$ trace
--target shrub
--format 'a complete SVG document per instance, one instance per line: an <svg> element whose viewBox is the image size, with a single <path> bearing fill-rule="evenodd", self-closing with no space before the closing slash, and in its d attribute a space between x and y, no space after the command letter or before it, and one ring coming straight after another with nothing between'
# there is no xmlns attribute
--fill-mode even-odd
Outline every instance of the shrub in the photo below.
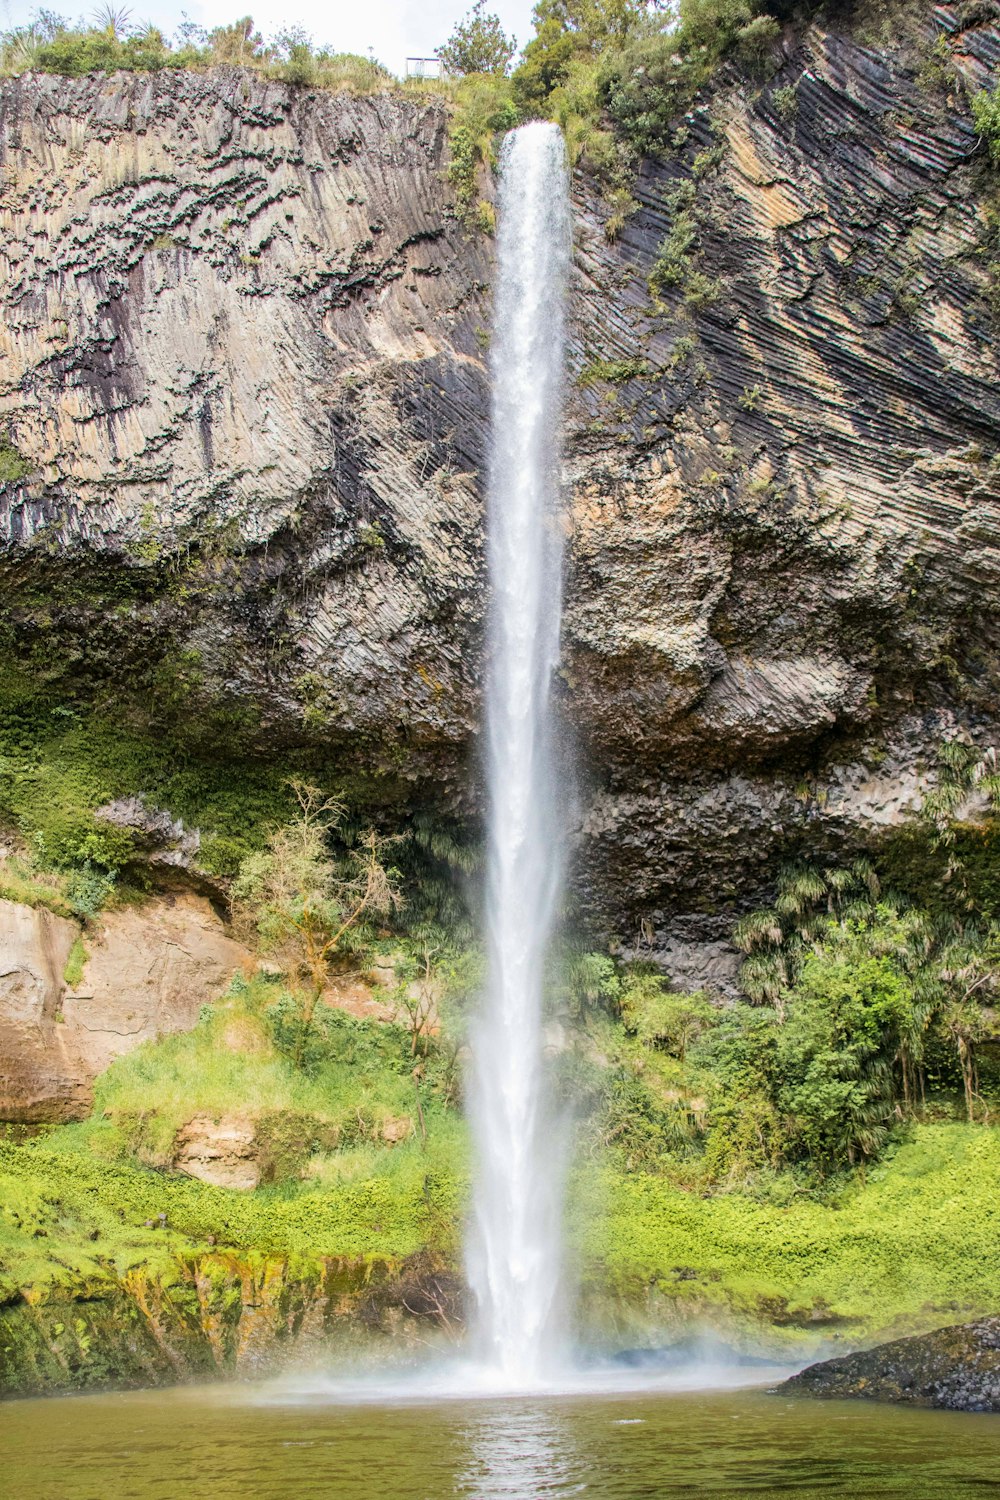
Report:
<svg viewBox="0 0 1000 1500"><path fill-rule="evenodd" d="M991 92L982 90L972 97L973 118L976 129L986 145L991 162L995 166L1000 167L1000 85Z"/></svg>
<svg viewBox="0 0 1000 1500"><path fill-rule="evenodd" d="M507 79L497 75L473 75L460 83L456 96L456 105L449 138L450 154L448 178L455 190L458 213L468 227L490 228L483 211L490 206L478 202L479 171L483 167L491 168L495 164L497 138L518 124L520 117Z"/></svg>
<svg viewBox="0 0 1000 1500"><path fill-rule="evenodd" d="M690 1047L702 1039L719 1020L719 1012L703 992L687 995L671 991L667 982L661 975L639 973L626 978L621 992L620 1009L626 1030L644 1044L658 1048L683 1061Z"/></svg>
<svg viewBox="0 0 1000 1500"><path fill-rule="evenodd" d="M778 1046L780 1083L776 1097L789 1122L790 1148L801 1152L822 1170L836 1170L875 1157L883 1145L895 1114L894 1065L903 1038L912 1027L914 998L911 981L892 958L867 952L863 927L854 934L858 941L841 951L819 951L806 958L799 981L789 996L787 1018L780 1032Z"/></svg>

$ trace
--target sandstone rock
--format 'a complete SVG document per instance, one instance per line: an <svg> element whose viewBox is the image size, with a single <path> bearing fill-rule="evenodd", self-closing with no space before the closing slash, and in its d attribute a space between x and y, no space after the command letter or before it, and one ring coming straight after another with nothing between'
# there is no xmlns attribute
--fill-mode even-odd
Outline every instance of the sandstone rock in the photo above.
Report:
<svg viewBox="0 0 1000 1500"><path fill-rule="evenodd" d="M247 951L230 937L208 900L188 892L105 914L95 941L88 941L88 958L81 983L62 1000L66 1032L92 1074L101 1071L117 1056L131 1050L147 1039L193 1027L202 1006L217 997L249 959Z"/></svg>
<svg viewBox="0 0 1000 1500"><path fill-rule="evenodd" d="M60 1009L64 989L63 971L78 930L76 925L45 910L0 900L0 1120L31 1122L55 1121L80 1117L90 1109L90 1074L61 1018Z"/></svg>
<svg viewBox="0 0 1000 1500"><path fill-rule="evenodd" d="M69 951L81 932L77 924L40 909L0 900L0 1120L45 1121L84 1117L90 1108L92 1078L114 1059L148 1039L194 1025L202 1006L223 992L233 974L248 963L247 952L229 937L222 922L206 899L188 893L154 898L143 906L108 912L94 931L86 933L87 959L82 979L71 992L63 978Z"/></svg>
<svg viewBox="0 0 1000 1500"><path fill-rule="evenodd" d="M253 1120L245 1116L229 1115L216 1119L200 1114L193 1117L178 1133L175 1144L173 1165L176 1169L211 1185L246 1190L257 1188L261 1174L255 1138L255 1125Z"/></svg>
<svg viewBox="0 0 1000 1500"><path fill-rule="evenodd" d="M393 1117L389 1116L382 1122L381 1133L382 1140L390 1145L397 1144L409 1138L413 1132L413 1120L409 1117Z"/></svg>

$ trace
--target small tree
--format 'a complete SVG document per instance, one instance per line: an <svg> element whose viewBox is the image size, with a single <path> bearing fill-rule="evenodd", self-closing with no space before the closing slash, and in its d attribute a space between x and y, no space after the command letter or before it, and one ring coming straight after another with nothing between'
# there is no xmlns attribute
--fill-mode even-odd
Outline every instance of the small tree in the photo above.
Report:
<svg viewBox="0 0 1000 1500"><path fill-rule="evenodd" d="M498 16L485 10L485 0L476 0L470 11L455 27L447 43L438 50L439 60L447 72L454 75L485 74L506 75L517 48L516 38L505 33Z"/></svg>
<svg viewBox="0 0 1000 1500"><path fill-rule="evenodd" d="M998 1020L991 1006L1000 990L1000 928L992 924L984 935L971 926L954 935L942 950L939 976L943 991L940 1019L941 1032L955 1048L961 1072L968 1121L974 1123L979 1095L977 1048L983 1042L993 1040L998 1032Z"/></svg>
<svg viewBox="0 0 1000 1500"><path fill-rule="evenodd" d="M252 17L246 16L229 25L215 28L209 33L208 39L213 61L239 65L261 59L264 54L264 45L262 35L255 30Z"/></svg>
<svg viewBox="0 0 1000 1500"><path fill-rule="evenodd" d="M279 960L299 1001L301 1026L295 1060L299 1061L316 1007L329 978L331 961L352 941L367 918L387 916L402 905L395 872L383 862L387 841L368 829L342 863L335 862L328 848L328 835L346 815L344 805L334 798L325 798L318 788L297 780L291 782L300 810L295 820L271 833L266 849L245 859L232 889L233 920L245 933L255 935L261 949Z"/></svg>

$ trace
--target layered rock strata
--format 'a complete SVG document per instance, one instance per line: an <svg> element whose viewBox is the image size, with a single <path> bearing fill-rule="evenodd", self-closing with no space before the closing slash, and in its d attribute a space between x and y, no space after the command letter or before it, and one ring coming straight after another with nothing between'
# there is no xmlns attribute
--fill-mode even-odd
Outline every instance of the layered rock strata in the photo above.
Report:
<svg viewBox="0 0 1000 1500"><path fill-rule="evenodd" d="M990 206L998 191L966 104L1000 61L998 28L955 5L908 11L891 39L866 35L857 17L786 36L778 71L765 81L726 77L680 122L665 156L640 168L634 213L613 238L598 188L582 170L574 178L577 236L567 458L572 530L565 616L563 706L579 772L575 878L583 909L603 933L665 952L719 942L737 910L762 898L778 865L804 847L833 854L868 845L913 814L942 739L966 729L989 740L997 718L1000 418ZM407 803L438 816L474 813L483 584L482 487L492 244L458 222L447 185L447 114L425 98L326 96L226 70L75 80L29 76L0 84L0 136L4 169L0 418L10 479L0 489L1 573L10 641L24 670L59 671L98 702L120 693L155 718L148 666L183 677L192 723L225 708L247 752L274 757L313 743L404 784Z"/></svg>

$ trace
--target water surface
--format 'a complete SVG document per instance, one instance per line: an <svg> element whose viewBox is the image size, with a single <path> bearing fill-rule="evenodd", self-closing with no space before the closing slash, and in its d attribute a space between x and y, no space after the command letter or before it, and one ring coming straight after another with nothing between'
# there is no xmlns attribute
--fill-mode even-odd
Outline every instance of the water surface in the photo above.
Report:
<svg viewBox="0 0 1000 1500"><path fill-rule="evenodd" d="M904 1496L911 1500L942 1500L1000 1492L1000 1418L902 1409L863 1403L817 1403L749 1391L343 1405L270 1396L262 1401L250 1388L222 1387L14 1402L0 1406L0 1488L14 1500L433 1500L535 1500L579 1495L591 1500L657 1500L661 1497L811 1496Z"/></svg>

